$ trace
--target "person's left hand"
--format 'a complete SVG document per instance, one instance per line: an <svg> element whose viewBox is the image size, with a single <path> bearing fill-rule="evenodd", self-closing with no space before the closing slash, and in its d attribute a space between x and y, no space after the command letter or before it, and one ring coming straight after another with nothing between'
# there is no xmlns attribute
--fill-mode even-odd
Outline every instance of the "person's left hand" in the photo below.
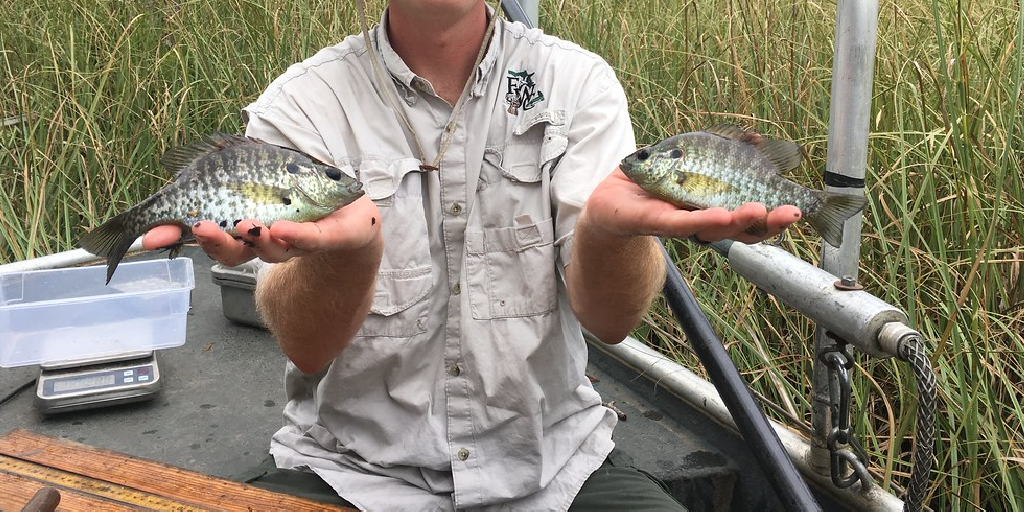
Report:
<svg viewBox="0 0 1024 512"><path fill-rule="evenodd" d="M686 210L650 195L617 169L602 181L593 191L584 208L589 224L609 235L625 236L648 235L677 238L687 238L694 237L700 241L707 242L730 239L746 243L754 243L776 236L801 218L801 212L796 206L783 205L769 212L762 203L747 203L732 211L717 207L700 210Z"/></svg>

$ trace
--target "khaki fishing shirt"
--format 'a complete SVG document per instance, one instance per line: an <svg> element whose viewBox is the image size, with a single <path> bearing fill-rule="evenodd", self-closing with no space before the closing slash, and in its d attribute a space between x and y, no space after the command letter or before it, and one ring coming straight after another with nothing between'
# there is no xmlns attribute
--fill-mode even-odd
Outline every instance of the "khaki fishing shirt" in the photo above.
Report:
<svg viewBox="0 0 1024 512"><path fill-rule="evenodd" d="M492 508L546 510L567 509L584 482L611 451L615 414L606 408L584 373L588 355L579 324L569 308L564 280L577 215L590 192L635 146L625 96L610 67L595 54L537 31L499 19L439 171L423 171L412 139L378 92L363 36L352 36L291 67L245 110L249 135L304 151L358 177L381 212L385 247L371 311L354 340L326 370L314 376L287 365L285 424L273 437L270 449L279 467L313 470L350 502L367 510L438 510ZM378 25L372 36L399 98L431 161L454 108L434 94L431 84L409 71ZM307 307L324 307L314 296Z"/></svg>

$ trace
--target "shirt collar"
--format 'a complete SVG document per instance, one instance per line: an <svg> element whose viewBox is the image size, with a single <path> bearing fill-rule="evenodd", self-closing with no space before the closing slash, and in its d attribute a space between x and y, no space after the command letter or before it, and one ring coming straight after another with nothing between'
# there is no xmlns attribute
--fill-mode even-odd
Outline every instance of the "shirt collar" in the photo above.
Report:
<svg viewBox="0 0 1024 512"><path fill-rule="evenodd" d="M403 86L399 88L399 92L410 105L416 102L416 90L433 94L432 86L424 79L412 72L401 57L394 51L387 34L388 11L386 8L382 14L380 23L375 32L377 50L381 56L385 67L394 80ZM475 82L471 92L472 96L480 96L484 93L490 71L498 57L502 20L498 19L493 33L488 43L488 47L476 71ZM488 16L496 16L494 8L487 4Z"/></svg>

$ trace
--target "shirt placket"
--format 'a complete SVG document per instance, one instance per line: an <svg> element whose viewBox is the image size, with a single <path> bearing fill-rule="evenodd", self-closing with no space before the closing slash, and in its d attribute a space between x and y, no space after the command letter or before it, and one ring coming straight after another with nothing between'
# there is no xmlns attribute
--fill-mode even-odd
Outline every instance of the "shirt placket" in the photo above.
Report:
<svg viewBox="0 0 1024 512"><path fill-rule="evenodd" d="M468 215L467 209L466 156L466 108L460 116L450 120L444 130L451 130L452 142L443 156L440 168L442 227L448 283L448 314L445 319L444 336L445 389L449 447L455 490L454 498L456 507L479 500L479 479L478 475L479 461L477 454L473 415L472 388L471 374L478 369L467 367L463 356L462 315L462 266L465 232Z"/></svg>

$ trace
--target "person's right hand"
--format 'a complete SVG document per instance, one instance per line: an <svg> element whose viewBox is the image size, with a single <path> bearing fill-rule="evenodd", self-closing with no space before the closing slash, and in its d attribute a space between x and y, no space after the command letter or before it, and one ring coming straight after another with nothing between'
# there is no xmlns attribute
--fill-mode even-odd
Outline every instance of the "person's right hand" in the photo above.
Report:
<svg viewBox="0 0 1024 512"><path fill-rule="evenodd" d="M273 222L270 227L252 219L244 219L235 226L238 239L231 236L216 223L208 220L197 222L191 229L198 243L210 257L225 266L235 266L255 258L272 263L287 261L292 258L320 252L357 250L368 246L380 235L381 215L376 205L365 195L350 204L317 221L298 223L284 220ZM172 245L182 237L182 228L176 225L163 225L152 228L143 236L142 244L144 249L153 250Z"/></svg>

